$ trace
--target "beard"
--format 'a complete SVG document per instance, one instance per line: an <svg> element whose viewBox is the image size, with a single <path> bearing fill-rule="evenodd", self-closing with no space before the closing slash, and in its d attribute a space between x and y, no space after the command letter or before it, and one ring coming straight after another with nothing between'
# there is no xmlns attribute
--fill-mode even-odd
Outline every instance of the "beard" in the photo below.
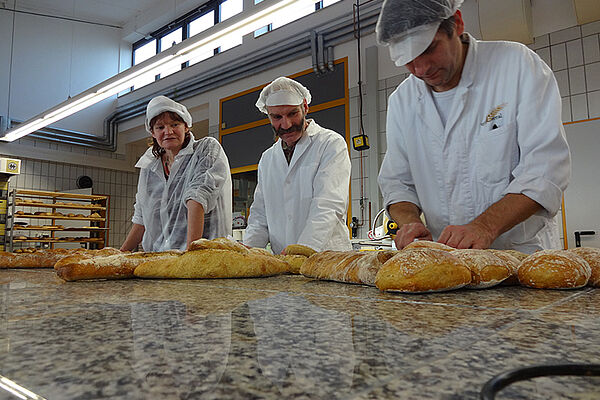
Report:
<svg viewBox="0 0 600 400"><path fill-rule="evenodd" d="M276 137L280 137L284 134L298 132L303 132L305 125L306 121L306 117L304 115L301 121L301 122L297 124L293 124L293 125L286 129L280 128L276 129L271 125L273 131Z"/></svg>

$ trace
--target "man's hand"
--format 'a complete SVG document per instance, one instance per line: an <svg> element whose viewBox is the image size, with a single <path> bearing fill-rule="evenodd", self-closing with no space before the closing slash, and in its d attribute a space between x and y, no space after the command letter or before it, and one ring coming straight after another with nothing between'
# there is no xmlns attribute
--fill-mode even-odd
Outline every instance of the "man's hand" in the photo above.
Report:
<svg viewBox="0 0 600 400"><path fill-rule="evenodd" d="M483 225L475 222L464 225L449 225L443 230L437 242L439 242L458 249L487 249L497 237L492 232Z"/></svg>
<svg viewBox="0 0 600 400"><path fill-rule="evenodd" d="M399 227L394 240L396 245L397 250L403 249L407 245L412 242L416 239L421 240L432 240L432 235L422 222L414 222L410 223L404 224Z"/></svg>

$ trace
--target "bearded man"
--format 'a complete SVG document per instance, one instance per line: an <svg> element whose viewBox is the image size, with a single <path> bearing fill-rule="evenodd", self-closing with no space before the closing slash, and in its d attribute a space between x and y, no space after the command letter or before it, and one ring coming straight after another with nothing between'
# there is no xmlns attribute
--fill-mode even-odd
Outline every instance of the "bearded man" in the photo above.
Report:
<svg viewBox="0 0 600 400"><path fill-rule="evenodd" d="M259 110L267 115L278 140L262 154L258 167L258 181L243 243L252 247L265 247L270 241L272 250L276 254L282 253L288 244L301 244L317 251L332 250L346 251L351 249L346 219L349 197L349 187L351 168L347 145L342 135L320 126L313 119L306 119L311 99L308 89L292 79L280 76L262 90L256 105Z"/></svg>

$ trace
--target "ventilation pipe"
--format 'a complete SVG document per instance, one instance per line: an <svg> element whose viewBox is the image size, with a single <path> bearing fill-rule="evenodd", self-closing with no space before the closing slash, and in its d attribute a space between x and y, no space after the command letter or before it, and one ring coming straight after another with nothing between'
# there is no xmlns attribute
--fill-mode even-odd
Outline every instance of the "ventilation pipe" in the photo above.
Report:
<svg viewBox="0 0 600 400"><path fill-rule="evenodd" d="M334 59L333 48L334 47L330 46L328 47L327 48L327 64L328 68L330 71L334 71Z"/></svg>

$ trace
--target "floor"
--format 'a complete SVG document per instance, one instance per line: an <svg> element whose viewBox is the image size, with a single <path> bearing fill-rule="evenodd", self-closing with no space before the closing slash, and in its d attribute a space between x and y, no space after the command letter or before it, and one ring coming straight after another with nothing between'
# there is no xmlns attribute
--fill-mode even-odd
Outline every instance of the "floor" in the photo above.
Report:
<svg viewBox="0 0 600 400"><path fill-rule="evenodd" d="M63 282L49 270L0 270L0 375L46 399L224 399L477 399L485 382L506 370L537 364L558 363L600 363L600 290L588 288L574 291L544 290L509 287L420 295L387 294L370 287L312 280L299 276L228 280L142 280ZM495 399L600 399L600 377L554 377L518 382L502 390ZM0 399L14 399L12 395L0 388Z"/></svg>

